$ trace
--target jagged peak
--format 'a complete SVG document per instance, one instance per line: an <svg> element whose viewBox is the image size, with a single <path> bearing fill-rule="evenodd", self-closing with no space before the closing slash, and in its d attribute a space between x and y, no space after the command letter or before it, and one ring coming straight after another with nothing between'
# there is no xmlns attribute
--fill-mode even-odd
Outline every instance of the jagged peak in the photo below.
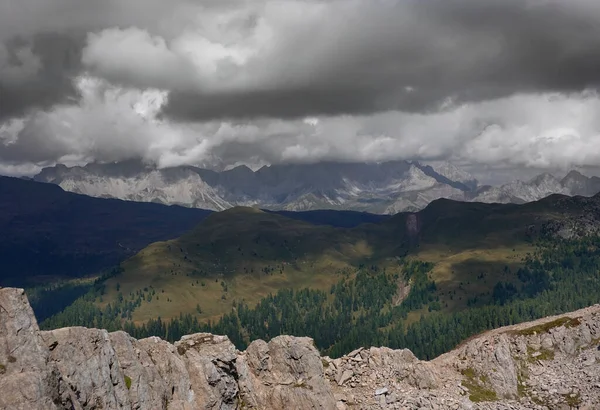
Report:
<svg viewBox="0 0 600 410"><path fill-rule="evenodd" d="M576 178L582 178L580 177L588 178L579 171L574 169L572 170L571 170L566 174L565 178L573 177Z"/></svg>
<svg viewBox="0 0 600 410"><path fill-rule="evenodd" d="M252 174L256 173L251 168L244 164L243 164L232 168L222 172L224 173L228 173L245 174Z"/></svg>
<svg viewBox="0 0 600 410"><path fill-rule="evenodd" d="M558 183L559 181L553 174L549 173L543 173L536 176L527 182L529 184L533 184L538 185L544 183L550 182L554 182Z"/></svg>
<svg viewBox="0 0 600 410"><path fill-rule="evenodd" d="M301 211L323 209L340 209L381 213L423 210L431 201L441 197L447 197L467 202L525 203L535 201L553 192L591 196L600 190L600 179L564 179L560 181L550 174L541 174L527 182L516 181L487 190L479 189L477 180L465 171L450 163L438 161L437 166L416 161L397 160L377 163L324 161L311 164L305 163L266 165L255 172L245 164L223 171L185 166L158 169L144 165L138 160L113 164L89 164L83 167L68 168L61 166L46 168L33 179L58 184L66 190L98 197L111 197L125 200L182 205L219 211L236 205L261 207L267 209Z"/></svg>
<svg viewBox="0 0 600 410"><path fill-rule="evenodd" d="M590 178L584 175L580 172L576 170L570 170L561 181L562 185L568 183L572 181L581 182L587 182Z"/></svg>

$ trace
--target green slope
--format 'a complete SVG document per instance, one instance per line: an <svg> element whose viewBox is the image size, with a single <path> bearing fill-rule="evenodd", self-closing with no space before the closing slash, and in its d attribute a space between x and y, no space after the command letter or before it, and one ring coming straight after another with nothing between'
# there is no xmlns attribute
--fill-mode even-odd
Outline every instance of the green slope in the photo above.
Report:
<svg viewBox="0 0 600 410"><path fill-rule="evenodd" d="M437 295L443 310L454 311L464 309L469 305L487 303L491 297L491 290L498 281L514 282L516 272L531 249L532 240L547 232L566 226L570 229L582 229L580 222L583 216L596 215L599 199L573 198L553 196L544 200L524 205L481 204L439 200L417 214L399 214L378 224L366 224L350 229L314 225L275 214L240 207L213 214L179 239L152 244L122 264L123 273L106 281L106 293L99 304L103 306L118 299L120 293L125 299L139 293L150 294L133 312L132 319L138 323L160 316L164 319L177 316L181 313L195 313L201 320L214 319L230 311L237 301L245 300L251 307L269 294L285 288L313 288L327 291L343 277L352 277L360 266L385 268L388 275L400 274L401 268L396 259L403 257L436 263L429 277L437 283ZM398 280L398 299L408 284ZM414 319L418 318L421 312L415 312Z"/></svg>
<svg viewBox="0 0 600 410"><path fill-rule="evenodd" d="M171 241L154 243L123 264L124 273L107 281L108 295L102 300L107 303L118 298L117 284L123 296L148 287L157 291L159 298L143 304L134 313L133 320L142 321L159 315L166 318L193 311L199 303L202 308L202 318L211 318L230 310L234 301L243 299L253 303L261 298L282 288L309 287L319 289L328 289L337 282L342 274L353 272L353 267L370 261L374 252L360 231L323 226L319 226L250 208L235 208L211 215L201 224L180 238Z"/></svg>

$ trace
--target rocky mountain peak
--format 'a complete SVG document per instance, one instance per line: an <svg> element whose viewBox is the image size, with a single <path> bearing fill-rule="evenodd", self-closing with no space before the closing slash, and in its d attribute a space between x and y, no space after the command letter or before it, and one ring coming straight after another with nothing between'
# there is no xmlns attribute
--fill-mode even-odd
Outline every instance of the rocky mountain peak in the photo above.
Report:
<svg viewBox="0 0 600 410"><path fill-rule="evenodd" d="M600 191L600 178L594 177L588 177L577 171L573 170L568 173L561 181L561 184L571 191L574 195L592 196Z"/></svg>
<svg viewBox="0 0 600 410"><path fill-rule="evenodd" d="M531 184L539 185L546 184L559 184L560 182L555 176L549 173L543 173L539 175L538 175L530 180L528 183Z"/></svg>
<svg viewBox="0 0 600 410"><path fill-rule="evenodd" d="M572 170L567 173L567 174L562 180L563 183L570 180L587 180L588 178L580 172L576 170Z"/></svg>
<svg viewBox="0 0 600 410"><path fill-rule="evenodd" d="M432 168L435 172L451 181L460 183L462 184L471 191L475 190L479 186L479 182L477 180L473 175L466 171L451 163L446 161L436 162L425 165Z"/></svg>
<svg viewBox="0 0 600 410"><path fill-rule="evenodd" d="M96 163L70 168L60 165L42 170L34 179L38 181L58 184L65 190L97 197L112 197L127 200L181 205L216 210L221 210L236 206L257 206L263 209L297 211L327 209L363 211L382 214L421 210L434 200L441 198L475 202L524 203L541 199L553 193L590 196L600 192L600 178L588 178L575 171L560 180L549 174L542 174L526 182L517 180L500 186L483 189L471 174L448 162L421 163L417 161L392 161L377 163L354 163L322 162L311 164L284 164L265 166L256 171L242 165L221 172L189 166L183 166L160 169L137 160L102 164Z"/></svg>

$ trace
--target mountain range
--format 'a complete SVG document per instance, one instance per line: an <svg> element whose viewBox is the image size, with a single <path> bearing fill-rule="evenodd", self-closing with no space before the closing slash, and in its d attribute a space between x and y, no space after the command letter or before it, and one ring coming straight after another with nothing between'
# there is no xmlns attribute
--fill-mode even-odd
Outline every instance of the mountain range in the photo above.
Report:
<svg viewBox="0 0 600 410"><path fill-rule="evenodd" d="M61 165L45 168L33 179L37 181L58 184L65 190L96 197L115 198L133 201L172 204L219 211L236 206L248 206L271 210L301 211L323 209L363 211L380 214L394 214L398 212L420 210L436 199L445 198L463 201L493 203L524 203L537 200L554 193L590 196L600 191L600 178L587 176L572 170L563 180L546 173L526 182L516 181L500 186L480 185L476 178L465 171L447 162L432 166L413 161L394 161L379 163L347 163L325 162L313 164L294 164L265 166L255 171L243 165L221 172L189 166L183 166L159 169L134 160L117 163L92 163L82 167L68 167Z"/></svg>

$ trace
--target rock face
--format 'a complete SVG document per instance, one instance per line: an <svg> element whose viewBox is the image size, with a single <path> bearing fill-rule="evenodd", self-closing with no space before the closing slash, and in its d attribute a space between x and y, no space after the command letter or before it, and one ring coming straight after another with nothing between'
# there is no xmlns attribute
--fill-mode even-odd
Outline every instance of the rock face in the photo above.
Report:
<svg viewBox="0 0 600 410"><path fill-rule="evenodd" d="M328 382L324 376L321 358L311 339L280 336L268 342L254 341L245 352L239 352L227 337L203 333L185 336L173 345L155 337L137 340L122 332L109 333L103 330L74 327L40 332L31 308L22 289L0 288L0 409L149 409L189 410L202 409L331 409L335 407L335 401Z"/></svg>
<svg viewBox="0 0 600 410"><path fill-rule="evenodd" d="M0 409L50 409L55 408L53 401L58 398L58 373L49 359L50 353L41 336L33 312L22 290L10 289L0 289Z"/></svg>
<svg viewBox="0 0 600 410"><path fill-rule="evenodd" d="M576 312L489 331L464 343L456 349L429 362L418 361L409 350L393 350L385 348L373 348L353 352L339 359L324 358L327 364L325 373L332 386L337 401L336 408L385 409L552 409L600 409L600 304Z"/></svg>
<svg viewBox="0 0 600 410"><path fill-rule="evenodd" d="M238 357L237 368L242 404L251 409L279 409L292 408L289 403L295 403L293 408L304 409L331 409L335 407L335 401L329 384L323 376L323 366L320 356L315 353L312 340L308 338L298 338L287 336L280 336L267 343L261 340L253 341L246 351ZM270 386L266 390L263 386Z"/></svg>
<svg viewBox="0 0 600 410"><path fill-rule="evenodd" d="M454 350L429 362L420 361L410 351L381 348L358 349L338 359L320 356L310 338L279 336L269 342L253 341L245 352L237 351L227 337L203 333L186 336L173 345L156 337L136 340L125 333L75 327L41 332L22 289L0 288L0 409L168 409L172 410L219 409L421 409L600 409L600 304L564 315L494 330L471 339Z"/></svg>
<svg viewBox="0 0 600 410"><path fill-rule="evenodd" d="M130 408L129 397L118 358L114 349L107 331L102 330L75 327L60 329L41 333L42 338L49 350L49 361L56 365L60 374L59 383L60 404L68 408L68 404L80 403L82 408Z"/></svg>

